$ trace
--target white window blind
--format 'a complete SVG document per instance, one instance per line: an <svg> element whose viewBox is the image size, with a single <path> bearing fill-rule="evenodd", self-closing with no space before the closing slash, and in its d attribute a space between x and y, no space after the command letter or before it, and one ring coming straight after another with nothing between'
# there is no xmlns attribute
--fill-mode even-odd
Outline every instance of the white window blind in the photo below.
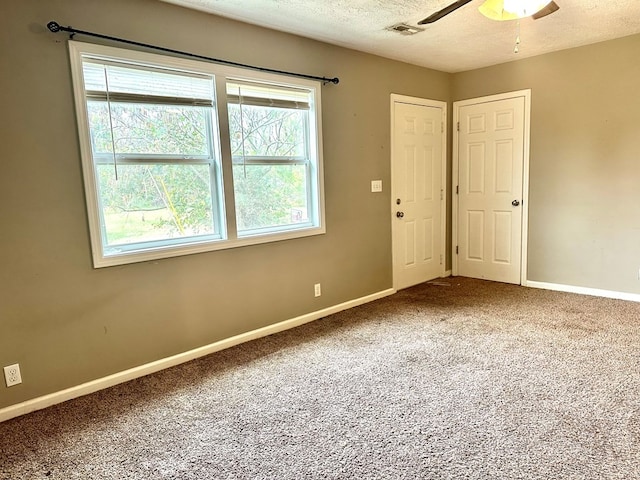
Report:
<svg viewBox="0 0 640 480"><path fill-rule="evenodd" d="M242 104L247 105L307 110L311 108L311 90L299 89L286 86L277 86L248 82L230 81L227 85L227 99L228 103Z"/></svg>
<svg viewBox="0 0 640 480"><path fill-rule="evenodd" d="M108 91L110 101L117 102L160 103L199 106L211 106L214 101L212 77L185 72L176 72L137 65L121 64L111 61L100 61L96 59L86 59L83 64L83 74L88 98L105 99Z"/></svg>

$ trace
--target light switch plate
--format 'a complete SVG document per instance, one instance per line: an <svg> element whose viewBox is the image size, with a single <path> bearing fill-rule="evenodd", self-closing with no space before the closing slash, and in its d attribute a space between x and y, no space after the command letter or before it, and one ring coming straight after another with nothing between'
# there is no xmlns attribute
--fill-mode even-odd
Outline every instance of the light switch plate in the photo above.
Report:
<svg viewBox="0 0 640 480"><path fill-rule="evenodd" d="M382 192L382 180L372 180L371 183L371 192L376 192L374 193L381 192Z"/></svg>

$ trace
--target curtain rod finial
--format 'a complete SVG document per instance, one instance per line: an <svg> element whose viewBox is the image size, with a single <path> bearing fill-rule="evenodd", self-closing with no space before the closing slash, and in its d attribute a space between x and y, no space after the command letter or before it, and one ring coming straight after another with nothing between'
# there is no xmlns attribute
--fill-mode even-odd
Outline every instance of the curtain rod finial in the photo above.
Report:
<svg viewBox="0 0 640 480"><path fill-rule="evenodd" d="M55 33L59 31L60 31L60 26L57 22L53 21L47 23L47 27L50 31Z"/></svg>

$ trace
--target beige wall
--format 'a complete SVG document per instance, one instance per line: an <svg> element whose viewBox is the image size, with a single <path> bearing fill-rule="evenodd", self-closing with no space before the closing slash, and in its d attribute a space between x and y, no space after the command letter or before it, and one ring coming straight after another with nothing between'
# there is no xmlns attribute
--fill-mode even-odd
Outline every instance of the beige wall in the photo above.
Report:
<svg viewBox="0 0 640 480"><path fill-rule="evenodd" d="M527 88L532 88L528 280L632 293L640 293L640 151L640 34L629 37L455 75L452 84L452 99L459 100Z"/></svg>
<svg viewBox="0 0 640 480"><path fill-rule="evenodd" d="M0 32L1 157L0 186L0 366L20 362L25 383L9 389L0 384L0 408L198 347L218 340L390 288L392 284L390 219L389 118L391 93L449 101L450 75L214 17L152 0L25 0L0 2L0 15L5 21ZM77 28L240 62L312 74L340 77L340 85L322 87L327 235L96 270L92 268L65 34L51 34L43 28L50 19ZM382 179L386 189L382 195L369 192L371 179ZM313 283L322 282L322 298L313 297Z"/></svg>

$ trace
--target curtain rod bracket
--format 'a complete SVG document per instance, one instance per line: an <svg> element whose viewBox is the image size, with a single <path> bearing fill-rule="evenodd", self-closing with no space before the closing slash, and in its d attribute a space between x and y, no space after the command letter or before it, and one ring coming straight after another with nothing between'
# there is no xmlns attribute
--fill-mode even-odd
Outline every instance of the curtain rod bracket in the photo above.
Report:
<svg viewBox="0 0 640 480"><path fill-rule="evenodd" d="M174 54L198 59L220 64L246 68L259 71L321 81L325 86L329 83L335 84L339 83L339 77L330 78L303 74L244 64L236 62L209 57L159 46L91 32L75 29L70 26L65 27L60 25L54 21L47 22L47 27L52 33L64 32L68 32L71 40L77 34L94 37L141 47L153 49Z"/></svg>

